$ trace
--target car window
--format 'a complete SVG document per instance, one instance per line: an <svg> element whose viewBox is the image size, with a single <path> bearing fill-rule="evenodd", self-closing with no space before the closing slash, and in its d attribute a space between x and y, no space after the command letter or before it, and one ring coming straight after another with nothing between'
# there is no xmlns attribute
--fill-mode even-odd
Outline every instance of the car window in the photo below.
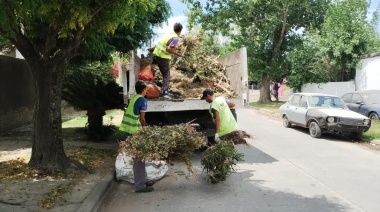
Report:
<svg viewBox="0 0 380 212"><path fill-rule="evenodd" d="M375 103L379 104L380 102L380 92L378 91L374 91L370 93L366 93L362 94L363 99L365 103L370 104L377 104Z"/></svg>
<svg viewBox="0 0 380 212"><path fill-rule="evenodd" d="M327 96L310 96L308 99L309 106L312 107L317 107L334 108L346 108L346 107L343 101L339 97Z"/></svg>
<svg viewBox="0 0 380 212"><path fill-rule="evenodd" d="M352 94L350 93L345 95L342 97L342 98L345 103L350 103L351 101Z"/></svg>
<svg viewBox="0 0 380 212"><path fill-rule="evenodd" d="M291 105L295 106L299 106L300 96L301 95L294 95L291 101Z"/></svg>
<svg viewBox="0 0 380 212"><path fill-rule="evenodd" d="M351 101L351 103L357 103L358 101L363 102L363 101L360 95L358 94L353 94Z"/></svg>
<svg viewBox="0 0 380 212"><path fill-rule="evenodd" d="M322 98L324 97L318 96L310 96L309 99L309 105L312 107L317 107L322 105L322 100L323 102Z"/></svg>
<svg viewBox="0 0 380 212"><path fill-rule="evenodd" d="M301 96L300 99L301 97L300 102L300 106L303 107L307 108L307 97L305 96Z"/></svg>

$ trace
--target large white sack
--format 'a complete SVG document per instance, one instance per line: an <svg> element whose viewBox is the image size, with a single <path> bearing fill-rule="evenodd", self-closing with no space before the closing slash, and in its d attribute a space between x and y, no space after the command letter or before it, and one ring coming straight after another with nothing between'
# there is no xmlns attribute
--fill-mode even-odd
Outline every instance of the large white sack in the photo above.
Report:
<svg viewBox="0 0 380 212"><path fill-rule="evenodd" d="M116 159L115 166L116 172L116 176L117 180L122 180L127 181L131 183L134 183L133 169L133 159L124 153L119 153ZM166 162L164 161L146 161L146 165L147 179L149 181L155 181L160 179L165 176L168 170L168 166Z"/></svg>

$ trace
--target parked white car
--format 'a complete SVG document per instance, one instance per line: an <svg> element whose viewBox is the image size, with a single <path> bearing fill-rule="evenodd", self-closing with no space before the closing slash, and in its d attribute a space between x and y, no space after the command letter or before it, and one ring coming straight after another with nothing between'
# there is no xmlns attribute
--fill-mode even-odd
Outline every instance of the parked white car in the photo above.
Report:
<svg viewBox="0 0 380 212"><path fill-rule="evenodd" d="M280 107L280 111L283 121L283 125L286 127L290 127L294 124L302 127L309 128L309 132L311 136L316 138L321 137L322 133L335 133L344 135L348 135L353 139L360 140L364 131L368 130L370 126L370 119L367 117L355 112L349 110L341 98L337 96L314 93L296 93L291 96L287 102Z"/></svg>

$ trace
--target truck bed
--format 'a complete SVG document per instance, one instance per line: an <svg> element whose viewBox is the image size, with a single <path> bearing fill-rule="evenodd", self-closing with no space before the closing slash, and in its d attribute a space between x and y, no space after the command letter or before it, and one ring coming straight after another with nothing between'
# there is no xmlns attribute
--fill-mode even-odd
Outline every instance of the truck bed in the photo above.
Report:
<svg viewBox="0 0 380 212"><path fill-rule="evenodd" d="M177 111L181 111L202 110L207 110L208 112L210 105L205 100L195 99L185 99L181 100L175 100L171 101L165 100L148 100L148 105L147 112L158 112ZM242 106L241 101L241 99L235 98L237 99L230 99L236 104L236 108L238 108Z"/></svg>

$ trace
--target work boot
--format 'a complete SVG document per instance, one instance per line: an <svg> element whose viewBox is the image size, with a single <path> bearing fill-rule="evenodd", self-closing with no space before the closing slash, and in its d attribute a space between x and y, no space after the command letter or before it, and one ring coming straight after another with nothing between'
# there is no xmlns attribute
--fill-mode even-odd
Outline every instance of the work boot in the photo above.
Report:
<svg viewBox="0 0 380 212"><path fill-rule="evenodd" d="M173 98L169 96L168 91L164 91L163 93L160 93L160 97L164 98L166 100L170 100Z"/></svg>
<svg viewBox="0 0 380 212"><path fill-rule="evenodd" d="M155 189L152 187L148 187L148 186L144 188L139 190L136 190L135 193L145 193L153 191Z"/></svg>
<svg viewBox="0 0 380 212"><path fill-rule="evenodd" d="M144 184L148 187L150 187L154 185L154 182L152 181L148 181Z"/></svg>

